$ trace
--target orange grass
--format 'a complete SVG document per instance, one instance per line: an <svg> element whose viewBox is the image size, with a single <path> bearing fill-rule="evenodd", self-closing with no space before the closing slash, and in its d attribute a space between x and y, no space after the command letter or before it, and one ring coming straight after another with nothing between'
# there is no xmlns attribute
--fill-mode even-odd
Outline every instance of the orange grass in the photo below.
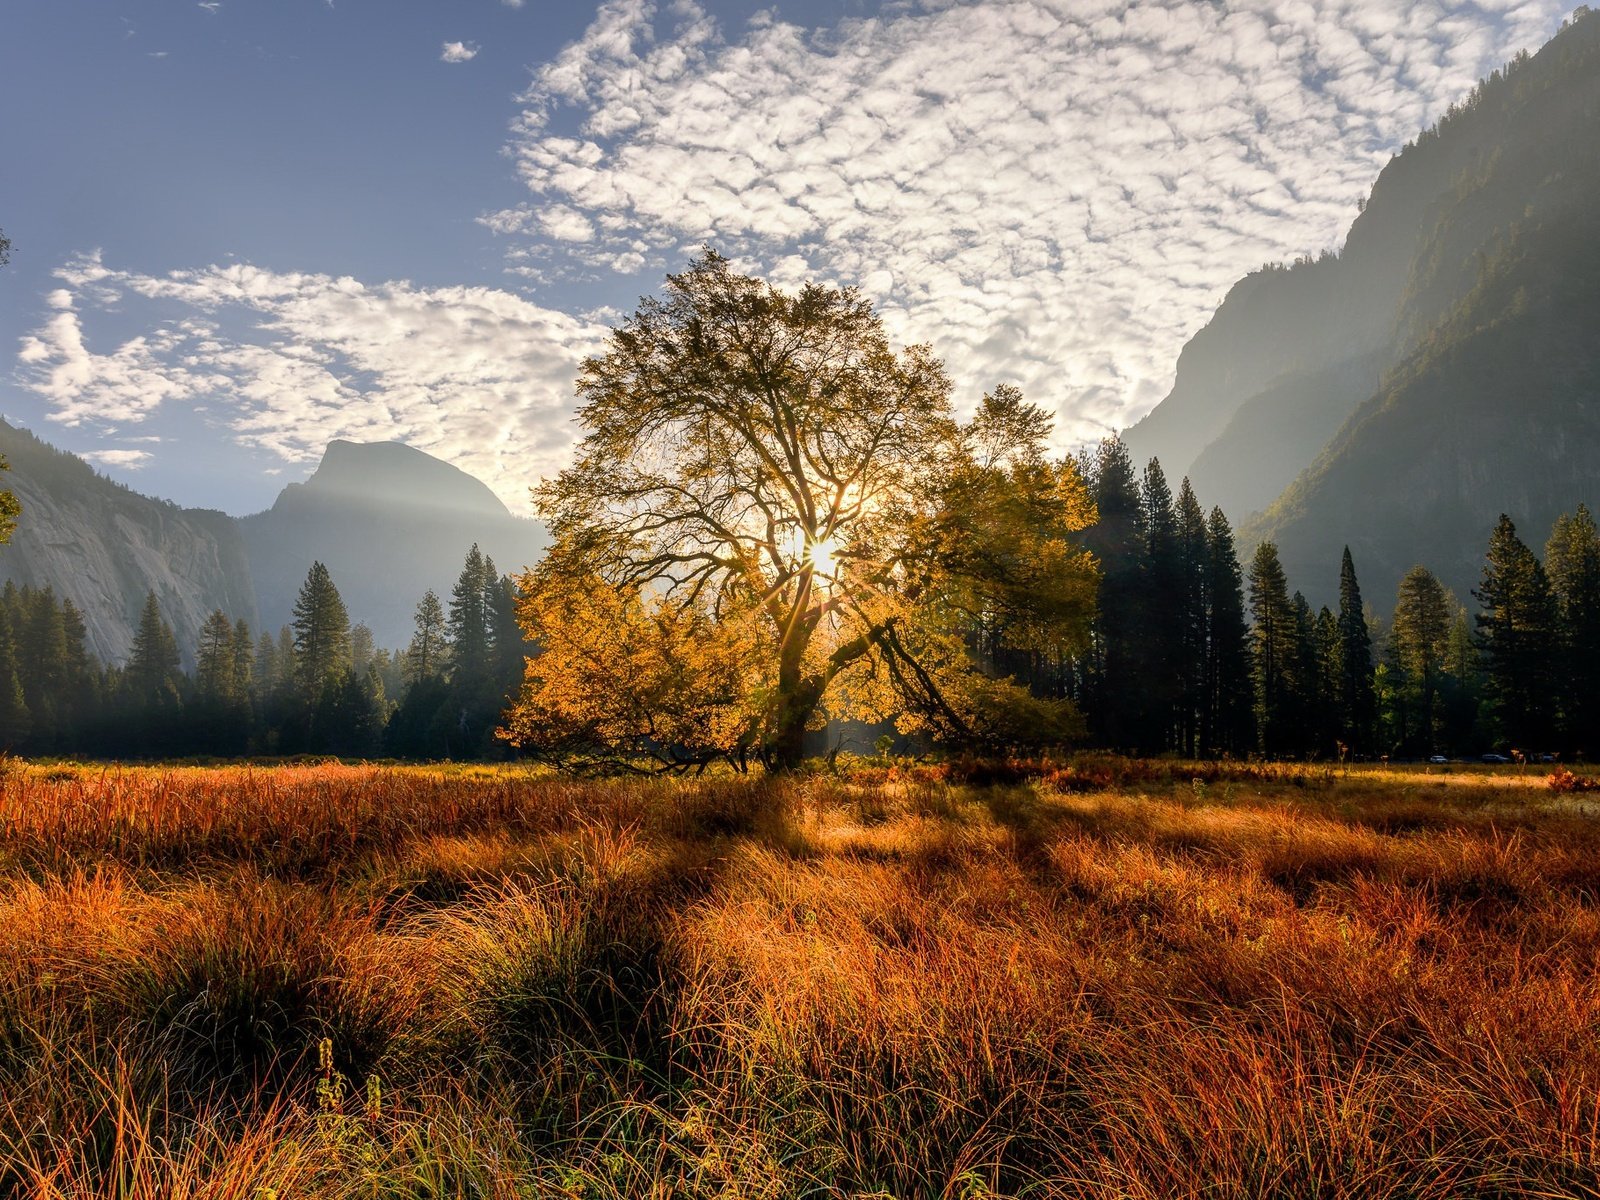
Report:
<svg viewBox="0 0 1600 1200"><path fill-rule="evenodd" d="M539 1196L1600 1197L1600 828L1584 806L1535 775L1084 760L1068 763L865 772L787 781L575 782L513 770L349 767L131 769L10 765L0 776L0 1194L70 1198Z"/></svg>

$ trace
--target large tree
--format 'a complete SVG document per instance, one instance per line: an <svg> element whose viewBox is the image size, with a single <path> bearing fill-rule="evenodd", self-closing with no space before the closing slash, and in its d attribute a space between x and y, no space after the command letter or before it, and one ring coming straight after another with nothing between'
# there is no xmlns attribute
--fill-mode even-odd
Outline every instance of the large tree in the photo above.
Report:
<svg viewBox="0 0 1600 1200"><path fill-rule="evenodd" d="M1201 741L1203 754L1242 753L1254 748L1252 661L1252 635L1246 619L1242 574L1231 529L1223 510L1214 506L1207 521L1205 574L1206 622Z"/></svg>
<svg viewBox="0 0 1600 1200"><path fill-rule="evenodd" d="M1337 624L1338 643L1337 656L1338 677L1337 692L1340 739L1348 749L1360 754L1368 753L1371 749L1376 713L1370 634L1365 616L1361 594L1350 550L1345 546L1341 562Z"/></svg>
<svg viewBox="0 0 1600 1200"><path fill-rule="evenodd" d="M1554 733L1556 699L1559 689L1558 656L1559 616L1557 602L1542 564L1518 536L1512 520L1503 513L1490 538L1481 585L1474 593L1481 605L1476 619L1492 714L1502 737L1512 746L1533 749L1547 745Z"/></svg>
<svg viewBox="0 0 1600 1200"><path fill-rule="evenodd" d="M1546 547L1545 566L1559 605L1563 723L1568 747L1592 753L1600 752L1600 534L1587 507L1580 504L1574 514L1559 516Z"/></svg>
<svg viewBox="0 0 1600 1200"><path fill-rule="evenodd" d="M1431 753L1438 748L1441 717L1438 702L1453 627L1454 603L1440 582L1425 568L1419 565L1409 570L1400 583L1390 634L1390 658L1402 674L1401 689L1405 705L1400 732L1403 751Z"/></svg>
<svg viewBox="0 0 1600 1200"><path fill-rule="evenodd" d="M311 566L293 607L293 672L304 701L315 704L324 690L341 680L350 663L350 623L347 610L328 570L319 560Z"/></svg>
<svg viewBox="0 0 1600 1200"><path fill-rule="evenodd" d="M944 369L924 345L894 350L871 306L853 289L808 284L793 294L740 274L708 250L612 333L604 352L585 361L577 384L584 437L569 468L534 492L553 539L548 556L522 583L524 630L542 647L508 723L507 736L531 744L562 728L622 752L645 751L675 763L756 757L779 769L799 763L805 732L855 698L862 713L886 712L954 738L1000 738L1026 704L1022 688L981 678L965 648L975 622L1004 630L1018 643L1078 646L1093 605L1093 562L1071 537L1092 517L1077 471L1043 457L1048 418L1010 389L997 389L968 426L953 419ZM709 684L690 712L672 712L688 699L668 685L673 671L703 658ZM590 643L603 660L557 663ZM610 628L632 641L592 638L595 628ZM656 715L670 716L671 738L651 725ZM632 674L618 651L638 653Z"/></svg>
<svg viewBox="0 0 1600 1200"><path fill-rule="evenodd" d="M1283 754L1296 746L1300 733L1296 676L1301 657L1301 636L1294 603L1290 599L1286 577L1273 542L1263 542L1256 549L1249 572L1250 611L1252 620L1251 659L1255 704L1255 721L1260 747L1267 754Z"/></svg>

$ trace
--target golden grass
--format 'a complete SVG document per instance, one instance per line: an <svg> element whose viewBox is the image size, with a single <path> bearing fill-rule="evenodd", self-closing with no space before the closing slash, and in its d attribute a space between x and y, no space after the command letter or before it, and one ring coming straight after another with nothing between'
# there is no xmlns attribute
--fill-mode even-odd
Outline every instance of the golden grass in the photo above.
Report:
<svg viewBox="0 0 1600 1200"><path fill-rule="evenodd" d="M349 767L187 769L11 766L0 776L0 1194L71 1198L541 1196L1600 1197L1600 826L1535 773L1146 764L1087 759L1000 787L956 784L941 770L787 781L577 783L513 770Z"/></svg>

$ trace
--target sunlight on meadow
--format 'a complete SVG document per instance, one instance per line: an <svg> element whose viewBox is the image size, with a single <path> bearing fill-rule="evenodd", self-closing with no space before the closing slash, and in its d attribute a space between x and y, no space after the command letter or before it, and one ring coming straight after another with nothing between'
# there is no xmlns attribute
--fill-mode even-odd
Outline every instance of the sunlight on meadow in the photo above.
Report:
<svg viewBox="0 0 1600 1200"><path fill-rule="evenodd" d="M11 766L0 787L0 1192L51 1197L1037 1195L1091 1197L1593 1195L1600 1162L1600 832L1535 774L1080 760L1068 764L881 766L782 781L576 782L509 768Z"/></svg>

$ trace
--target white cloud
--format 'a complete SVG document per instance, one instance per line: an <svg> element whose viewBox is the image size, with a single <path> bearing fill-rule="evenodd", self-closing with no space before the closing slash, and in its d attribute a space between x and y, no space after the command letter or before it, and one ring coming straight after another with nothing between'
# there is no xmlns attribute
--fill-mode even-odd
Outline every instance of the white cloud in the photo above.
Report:
<svg viewBox="0 0 1600 1200"><path fill-rule="evenodd" d="M222 6L219 0L199 0L198 7L205 10L214 16Z"/></svg>
<svg viewBox="0 0 1600 1200"><path fill-rule="evenodd" d="M860 283L902 338L932 342L950 365L966 400L1002 379L1061 409L1064 442L1093 436L1134 419L1167 391L1180 344L1205 321L1229 284L1253 267L1337 244L1386 158L1517 48L1539 44L1560 21L1560 0L1424 0L1402 6L1387 0L1161 0L1129 7L1118 0L984 0L968 4L889 5L877 16L809 31L765 13L733 37L687 0L660 9L648 0L606 0L585 35L535 74L509 148L535 202L481 219L496 232L555 239L578 268L630 272L677 267L704 240L781 281L815 278ZM560 276L555 259L538 274Z"/></svg>
<svg viewBox="0 0 1600 1200"><path fill-rule="evenodd" d="M444 63L461 63L469 61L476 57L480 48L474 43L456 41L442 43L440 58Z"/></svg>
<svg viewBox="0 0 1600 1200"><path fill-rule="evenodd" d="M576 433L570 419L573 380L581 357L598 350L604 331L588 320L543 308L506 291L476 287L421 288L402 281L368 285L348 277L274 272L241 263L154 275L112 270L95 254L74 261L56 273L66 286L51 294L55 311L22 340L20 382L48 402L54 421L121 432L170 405L204 406L245 444L262 447L289 461L315 461L331 439L399 440L455 463L490 484L516 511L526 511L528 484L564 466ZM94 345L85 322L114 307L122 320L148 315L149 332L103 349Z"/></svg>
<svg viewBox="0 0 1600 1200"><path fill-rule="evenodd" d="M138 469L147 463L151 457L150 452L134 449L107 449L82 452L79 456L103 466L116 467L127 469Z"/></svg>

